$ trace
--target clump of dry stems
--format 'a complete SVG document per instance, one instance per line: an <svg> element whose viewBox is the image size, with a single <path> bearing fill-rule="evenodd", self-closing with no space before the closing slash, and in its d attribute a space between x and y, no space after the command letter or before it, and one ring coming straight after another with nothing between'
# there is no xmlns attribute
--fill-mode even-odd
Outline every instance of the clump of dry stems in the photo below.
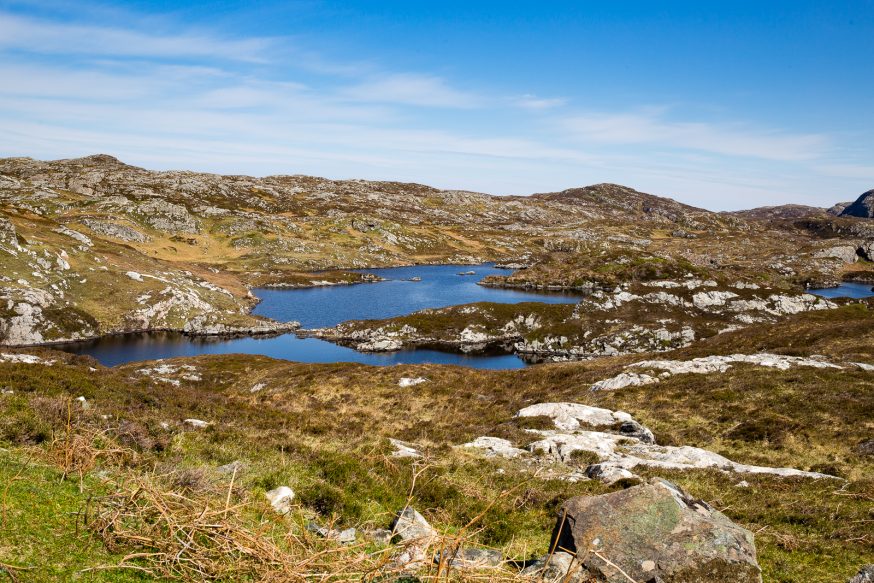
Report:
<svg viewBox="0 0 874 583"><path fill-rule="evenodd" d="M395 581L406 568L393 560L405 550L404 543L383 547L365 542L343 545L329 539L323 539L295 526L293 518L275 516L265 506L239 496L232 479L223 495L214 490L181 493L171 487L173 476L138 476L118 485L115 493L92 500L83 515L84 525L101 539L111 552L131 550L117 565L105 567L141 570L153 577L182 581L202 581L206 580L279 582L312 581ZM494 568L466 571L451 570L445 560L431 565L419 565L419 580L497 581L520 580L517 572ZM441 536L432 542L428 556L449 557L475 533L473 522L454 536Z"/></svg>

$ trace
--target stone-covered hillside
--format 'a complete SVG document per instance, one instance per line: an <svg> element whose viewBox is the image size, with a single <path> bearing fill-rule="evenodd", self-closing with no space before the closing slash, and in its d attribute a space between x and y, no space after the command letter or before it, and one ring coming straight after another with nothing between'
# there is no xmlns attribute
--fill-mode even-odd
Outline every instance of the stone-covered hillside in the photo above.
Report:
<svg viewBox="0 0 874 583"><path fill-rule="evenodd" d="M605 184L527 197L502 197L392 182L338 181L304 176L226 176L182 171L156 172L129 166L110 156L100 155L49 162L20 158L0 159L0 344L26 344L74 339L125 331L169 329L195 334L265 333L292 329L248 315L255 300L248 290L255 285L304 286L367 281L343 269L422 263L470 263L496 259L524 270L490 285L592 289L614 285L628 275L678 277L689 274L729 281L749 281L798 292L810 284L833 283L847 274L865 277L873 235L857 225L857 219L823 219L780 224L706 211L621 186ZM314 270L330 270L313 277Z"/></svg>

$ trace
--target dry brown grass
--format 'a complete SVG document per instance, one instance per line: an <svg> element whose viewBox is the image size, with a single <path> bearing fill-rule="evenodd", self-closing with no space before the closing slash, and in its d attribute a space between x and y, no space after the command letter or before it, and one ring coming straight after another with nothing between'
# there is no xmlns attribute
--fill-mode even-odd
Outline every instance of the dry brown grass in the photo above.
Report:
<svg viewBox="0 0 874 583"><path fill-rule="evenodd" d="M112 435L110 430L97 428L83 422L74 415L74 401L68 398L65 403L67 412L63 433L55 436L44 451L44 456L62 470L62 480L76 473L81 483L84 475L94 469L100 463L111 466L120 466L135 460L137 454L131 449L118 445Z"/></svg>
<svg viewBox="0 0 874 583"><path fill-rule="evenodd" d="M288 517L278 517L234 487L234 476L222 497L216 490L182 494L166 486L177 479L174 475L152 476L131 473L108 495L92 499L82 515L83 525L102 540L110 552L129 552L116 564L92 568L87 570L132 569L157 578L178 581L201 581L205 580L283 582L306 581L375 581L395 578L409 572L396 558L406 552L415 551L416 541L384 546L367 542L344 545L312 534L300 527L298 509L293 509ZM416 574L421 581L453 580L464 581L520 581L518 572L499 567L460 571L452 569L449 563L456 550L466 545L475 534L484 511L455 533L437 535L420 553L426 559L417 565ZM506 490L497 496L495 500L512 494Z"/></svg>

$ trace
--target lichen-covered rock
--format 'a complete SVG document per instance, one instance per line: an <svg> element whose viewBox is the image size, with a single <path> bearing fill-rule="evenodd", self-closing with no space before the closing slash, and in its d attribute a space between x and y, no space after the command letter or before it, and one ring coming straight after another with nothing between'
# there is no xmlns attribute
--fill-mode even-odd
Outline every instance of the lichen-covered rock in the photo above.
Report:
<svg viewBox="0 0 874 583"><path fill-rule="evenodd" d="M418 511L413 508L408 506L398 512L391 526L391 530L401 541L408 542L416 541L421 542L430 542L433 538L437 536L437 532Z"/></svg>
<svg viewBox="0 0 874 583"><path fill-rule="evenodd" d="M857 247L850 245L842 245L825 248L818 251L814 254L814 257L820 259L836 259L846 263L854 263L858 260Z"/></svg>
<svg viewBox="0 0 874 583"><path fill-rule="evenodd" d="M614 377L596 382L591 387L591 391L610 390L615 390L631 386L639 386L658 382L658 379L647 374L629 373L621 373Z"/></svg>
<svg viewBox="0 0 874 583"><path fill-rule="evenodd" d="M437 532L418 511L408 506L398 512L391 526L393 537L398 539L403 544L400 550L393 558L393 563L411 569L421 568L430 562L428 554L429 548L434 545L438 537Z"/></svg>
<svg viewBox="0 0 874 583"><path fill-rule="evenodd" d="M495 457L514 458L527 453L522 449L514 447L510 441L505 439L495 437L481 436L470 442L464 444L463 447L483 450L486 457Z"/></svg>
<svg viewBox="0 0 874 583"><path fill-rule="evenodd" d="M523 570L521 574L535 577L545 583L586 583L592 580L582 564L573 554L557 550L535 561Z"/></svg>
<svg viewBox="0 0 874 583"><path fill-rule="evenodd" d="M158 199L156 199L141 205L138 210L147 224L158 230L171 233L196 233L200 231L198 223L185 206Z"/></svg>
<svg viewBox="0 0 874 583"><path fill-rule="evenodd" d="M148 242L152 239L144 234L128 226L120 224L92 219L84 219L82 223L95 233L128 242L144 243Z"/></svg>
<svg viewBox="0 0 874 583"><path fill-rule="evenodd" d="M629 578L635 581L651 581L659 578L666 583L756 583L761 581L753 535L702 501L696 500L671 483L661 479L653 479L649 483L600 496L571 498L560 508L550 547L576 554L582 565L596 580L608 583L627 583Z"/></svg>
<svg viewBox="0 0 874 583"><path fill-rule="evenodd" d="M498 551L490 549L464 548L459 548L452 551L448 551L445 553L438 553L435 557L435 563L439 564L441 563L455 569L480 569L486 567L497 567L503 562L503 555Z"/></svg>
<svg viewBox="0 0 874 583"><path fill-rule="evenodd" d="M0 245L17 247L17 233L14 225L6 217L0 217Z"/></svg>
<svg viewBox="0 0 874 583"><path fill-rule="evenodd" d="M856 575L850 579L849 579L848 583L874 583L874 564L869 564L862 567Z"/></svg>
<svg viewBox="0 0 874 583"><path fill-rule="evenodd" d="M574 431L586 426L596 427L601 426L610 426L632 420L631 415L621 411L617 411L575 403L559 402L555 403L540 403L526 407L517 412L516 417L529 417L546 416L552 418L557 429L568 431Z"/></svg>

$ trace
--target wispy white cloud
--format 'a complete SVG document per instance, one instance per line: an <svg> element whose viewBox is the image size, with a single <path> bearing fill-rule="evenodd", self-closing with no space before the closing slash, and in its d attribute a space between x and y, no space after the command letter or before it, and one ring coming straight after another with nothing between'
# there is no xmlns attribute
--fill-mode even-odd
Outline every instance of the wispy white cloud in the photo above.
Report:
<svg viewBox="0 0 874 583"><path fill-rule="evenodd" d="M485 99L474 92L452 87L445 79L432 75L413 73L398 73L374 77L345 89L341 94L353 100L431 107L458 108L473 108L485 104Z"/></svg>
<svg viewBox="0 0 874 583"><path fill-rule="evenodd" d="M513 105L526 109L539 111L551 109L565 105L568 101L564 98L545 98L530 94L526 94L510 100Z"/></svg>
<svg viewBox="0 0 874 583"><path fill-rule="evenodd" d="M846 178L866 179L872 184L874 184L874 164L829 163L831 164L819 164L814 168L825 175Z"/></svg>
<svg viewBox="0 0 874 583"><path fill-rule="evenodd" d="M625 183L652 192L674 195L704 207L755 206L771 202L794 200L818 178L869 179L870 165L833 164L828 136L781 131L747 124L683 120L677 111L662 109L571 114L568 99L530 94L522 87L508 95L427 72L399 72L357 55L348 60L323 58L314 48L303 49L286 38L261 38L192 30L161 17L159 26L79 24L0 13L0 156L68 157L103 151L128 161L157 168L187 168L234 173L309 173L329 176L409 180L447 187L520 194L606 181Z"/></svg>
<svg viewBox="0 0 874 583"><path fill-rule="evenodd" d="M588 113L563 119L560 124L571 137L584 143L630 145L644 144L701 151L732 156L759 158L782 161L798 161L815 159L822 155L828 143L827 136L816 134L796 134L754 127L744 124L730 124L668 120L658 109L635 113Z"/></svg>
<svg viewBox="0 0 874 583"><path fill-rule="evenodd" d="M0 12L0 49L12 49L47 54L78 55L106 55L181 59L192 57L254 62L266 62L269 51L277 42L267 38L223 38L213 34L191 32L181 33L154 33L127 28L98 25L69 24L25 17L8 12Z"/></svg>

